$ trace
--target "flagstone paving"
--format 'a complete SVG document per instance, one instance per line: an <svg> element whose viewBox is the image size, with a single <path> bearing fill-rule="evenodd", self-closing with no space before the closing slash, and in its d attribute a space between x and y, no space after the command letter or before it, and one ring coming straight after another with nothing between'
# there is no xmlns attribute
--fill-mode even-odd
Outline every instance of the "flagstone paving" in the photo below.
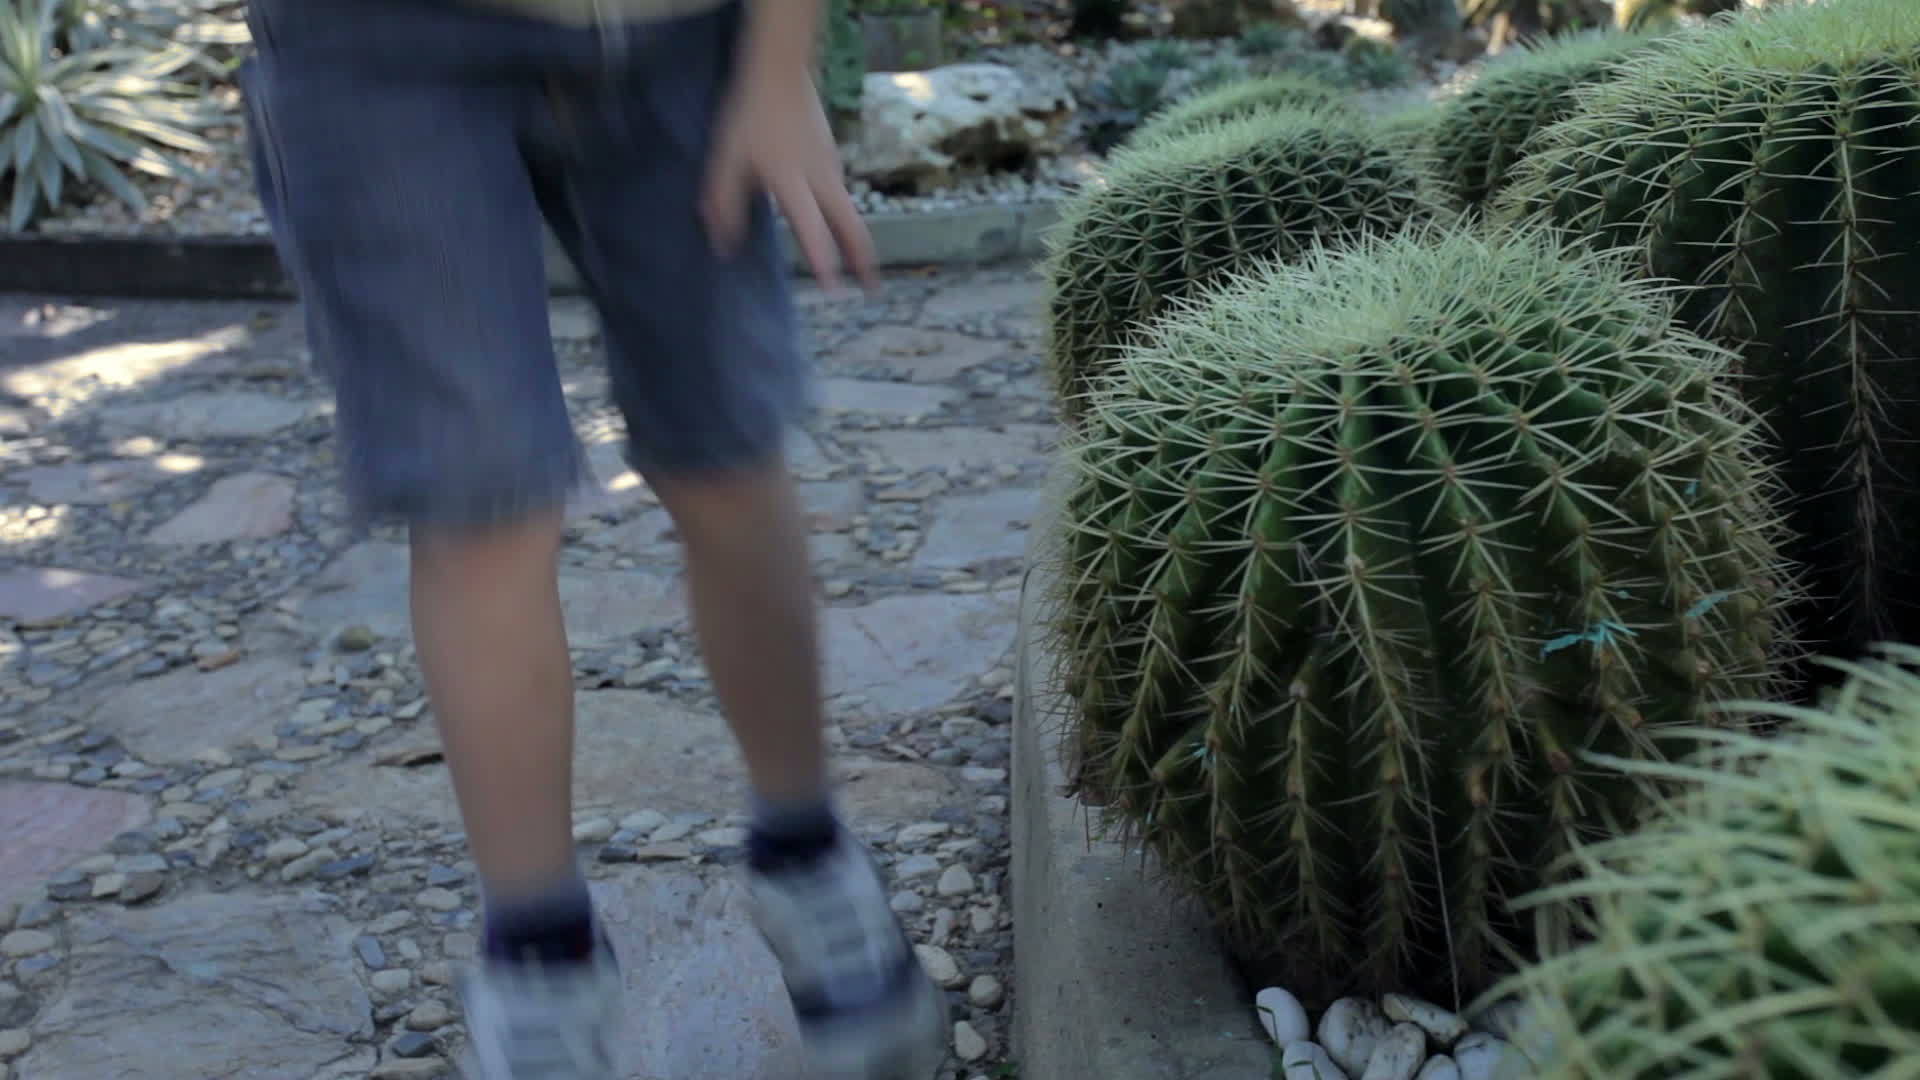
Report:
<svg viewBox="0 0 1920 1080"><path fill-rule="evenodd" d="M404 537L388 530L357 537L343 527L325 393L307 368L296 306L250 303L149 304L0 296L0 1080L75 1078L427 1078L449 1075L464 1046L449 983L475 947L476 893L406 626ZM1039 285L1025 270L896 275L873 297L800 296L821 371L821 411L790 447L810 519L844 802L887 866L924 962L951 995L955 1053L946 1077L985 1076L1004 1058L1012 941L1006 889L1010 658L1020 557L1054 432L1037 361ZM564 383L598 475L572 509L561 579L572 632L580 720L577 841L628 968L625 1080L770 1080L793 1075L794 1032L771 958L749 925L731 872L741 841L742 778L689 629L672 521L620 460L589 312L563 300L554 313Z"/></svg>

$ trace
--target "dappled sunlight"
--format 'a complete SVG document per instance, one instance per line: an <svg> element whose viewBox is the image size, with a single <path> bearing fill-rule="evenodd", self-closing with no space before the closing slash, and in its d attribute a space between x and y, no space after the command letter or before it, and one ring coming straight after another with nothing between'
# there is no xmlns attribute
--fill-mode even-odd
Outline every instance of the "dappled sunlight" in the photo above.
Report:
<svg viewBox="0 0 1920 1080"><path fill-rule="evenodd" d="M9 545L33 543L48 540L59 534L73 515L73 508L68 506L15 505L0 507L0 550Z"/></svg>
<svg viewBox="0 0 1920 1080"><path fill-rule="evenodd" d="M247 328L236 323L192 337L163 341L133 342L103 346L61 356L0 374L0 392L23 398L39 399L49 416L56 419L106 393L136 388L211 357L247 344L251 336Z"/></svg>
<svg viewBox="0 0 1920 1080"><path fill-rule="evenodd" d="M899 72L887 76L890 83L904 92L912 100L919 103L929 103L936 97L932 81L923 73L915 72Z"/></svg>

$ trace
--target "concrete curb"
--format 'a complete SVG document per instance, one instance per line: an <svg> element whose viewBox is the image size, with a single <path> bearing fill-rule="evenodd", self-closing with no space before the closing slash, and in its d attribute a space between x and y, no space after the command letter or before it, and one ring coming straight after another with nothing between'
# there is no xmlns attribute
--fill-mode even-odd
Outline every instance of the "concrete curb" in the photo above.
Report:
<svg viewBox="0 0 1920 1080"><path fill-rule="evenodd" d="M1022 590L1017 644L1012 790L1013 890L1015 940L1014 1056L1022 1076L1050 1080L1263 1080L1273 1074L1273 1049L1254 1019L1250 995L1228 964L1217 938L1193 905L1165 891L1145 875L1138 853L1094 837L1079 803L1060 795L1064 781L1057 734L1050 722L1060 702L1036 636L1050 563L1045 545L1059 490L1057 479L1031 527L1027 578Z"/></svg>
<svg viewBox="0 0 1920 1080"><path fill-rule="evenodd" d="M287 299L295 293L269 238L264 236L181 237L36 235L0 233L0 292L163 299ZM1037 258L1045 252L1044 234L1058 219L1057 203L985 205L948 211L870 216L867 220L882 265L980 265L1008 260ZM549 235L546 244L549 291L560 296L579 293L579 278ZM784 225L781 234L794 273L805 274L804 262Z"/></svg>

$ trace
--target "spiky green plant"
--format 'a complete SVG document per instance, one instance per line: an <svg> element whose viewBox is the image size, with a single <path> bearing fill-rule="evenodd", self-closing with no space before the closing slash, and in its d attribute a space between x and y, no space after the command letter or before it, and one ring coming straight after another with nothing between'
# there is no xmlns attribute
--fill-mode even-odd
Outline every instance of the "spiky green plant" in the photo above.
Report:
<svg viewBox="0 0 1920 1080"><path fill-rule="evenodd" d="M56 46L61 0L0 0L0 187L8 191L8 228L24 230L41 213L59 205L70 183L96 183L139 212L146 198L121 170L125 168L173 179L193 174L164 149L209 153L213 147L197 133L213 119L206 107L194 99L198 89L176 76L196 60L192 49L178 45L160 48L113 47L64 53Z"/></svg>
<svg viewBox="0 0 1920 1080"><path fill-rule="evenodd" d="M1920 317L1920 5L1908 0L1832 0L1760 10L1696 31L1684 31L1622 61L1617 77L1587 89L1576 115L1542 132L1501 202L1504 215L1550 222L1600 244L1636 250L1642 272L1688 287L1681 315L1697 331L1740 352L1744 386L1769 423L1794 503L1795 559L1810 568L1811 603L1799 614L1812 652L1848 657L1875 640L1920 641L1920 565L1909 549L1920 520Z"/></svg>
<svg viewBox="0 0 1920 1080"><path fill-rule="evenodd" d="M1287 109L1340 109L1346 106L1346 97L1340 90L1322 79L1304 75L1274 75L1246 79L1188 98L1161 111L1135 131L1129 140L1134 143L1180 135L1211 123L1241 118L1263 112Z"/></svg>
<svg viewBox="0 0 1920 1080"><path fill-rule="evenodd" d="M1578 878L1520 901L1523 907L1581 910L1581 943L1524 970L1493 992L1524 1004L1540 1080L1892 1080L1920 1069L1920 667L1920 650L1903 645L1843 670L1851 674L1819 709L1768 709L1787 725L1771 739L1718 736L1683 766L1629 766L1653 779L1685 784L1682 794L1639 830L1577 853Z"/></svg>
<svg viewBox="0 0 1920 1080"><path fill-rule="evenodd" d="M1574 113L1578 88L1607 79L1621 59L1646 46L1648 38L1600 29L1529 45L1514 55L1503 56L1463 90L1442 105L1432 140L1441 177L1467 206L1477 209L1504 187L1530 136Z"/></svg>
<svg viewBox="0 0 1920 1080"><path fill-rule="evenodd" d="M1039 565L1057 565L1043 622L1067 697L1066 739L1074 788L1203 898L1260 977L1305 994L1412 989L1453 998L1482 989L1528 932L1504 902L1544 883L1556 857L1635 812L1640 793L1616 772L1581 763L1582 751L1658 757L1666 730L1716 721L1715 702L1771 692L1778 594L1791 587L1749 413L1721 381L1728 355L1671 324L1666 299L1606 256L1565 248L1536 233L1485 234L1436 226L1268 266L1179 306L1101 377L1066 453L1061 522Z"/></svg>
<svg viewBox="0 0 1920 1080"><path fill-rule="evenodd" d="M828 0L823 11L817 55L817 89L838 134L846 134L859 115L864 98L864 86L866 73L864 40L848 0Z"/></svg>
<svg viewBox="0 0 1920 1080"><path fill-rule="evenodd" d="M1086 377L1171 302L1257 260L1294 257L1317 241L1335 242L1399 228L1445 212L1445 199L1426 171L1424 159L1361 115L1272 111L1206 125L1178 138L1125 148L1111 158L1105 176L1070 203L1052 240L1046 271L1049 313L1048 344L1053 380L1064 411L1073 416Z"/></svg>

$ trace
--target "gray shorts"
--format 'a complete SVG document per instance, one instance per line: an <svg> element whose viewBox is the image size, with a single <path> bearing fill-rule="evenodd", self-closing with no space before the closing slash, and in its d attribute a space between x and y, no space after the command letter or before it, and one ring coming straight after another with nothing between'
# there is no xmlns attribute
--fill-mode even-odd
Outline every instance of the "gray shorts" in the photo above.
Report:
<svg viewBox="0 0 1920 1080"><path fill-rule="evenodd" d="M600 312L614 397L627 425L629 462L649 475L724 470L772 462L807 400L808 384L770 205L758 200L749 245L731 259L714 256L696 208L713 122L743 20L738 2L706 14L600 32L506 14L462 0L252 0L250 16L257 51L243 75L259 189L282 257L302 296L312 352L336 393L340 458L356 519L457 526L492 524L558 505L586 473L553 361L541 229L543 217L568 252Z"/></svg>

